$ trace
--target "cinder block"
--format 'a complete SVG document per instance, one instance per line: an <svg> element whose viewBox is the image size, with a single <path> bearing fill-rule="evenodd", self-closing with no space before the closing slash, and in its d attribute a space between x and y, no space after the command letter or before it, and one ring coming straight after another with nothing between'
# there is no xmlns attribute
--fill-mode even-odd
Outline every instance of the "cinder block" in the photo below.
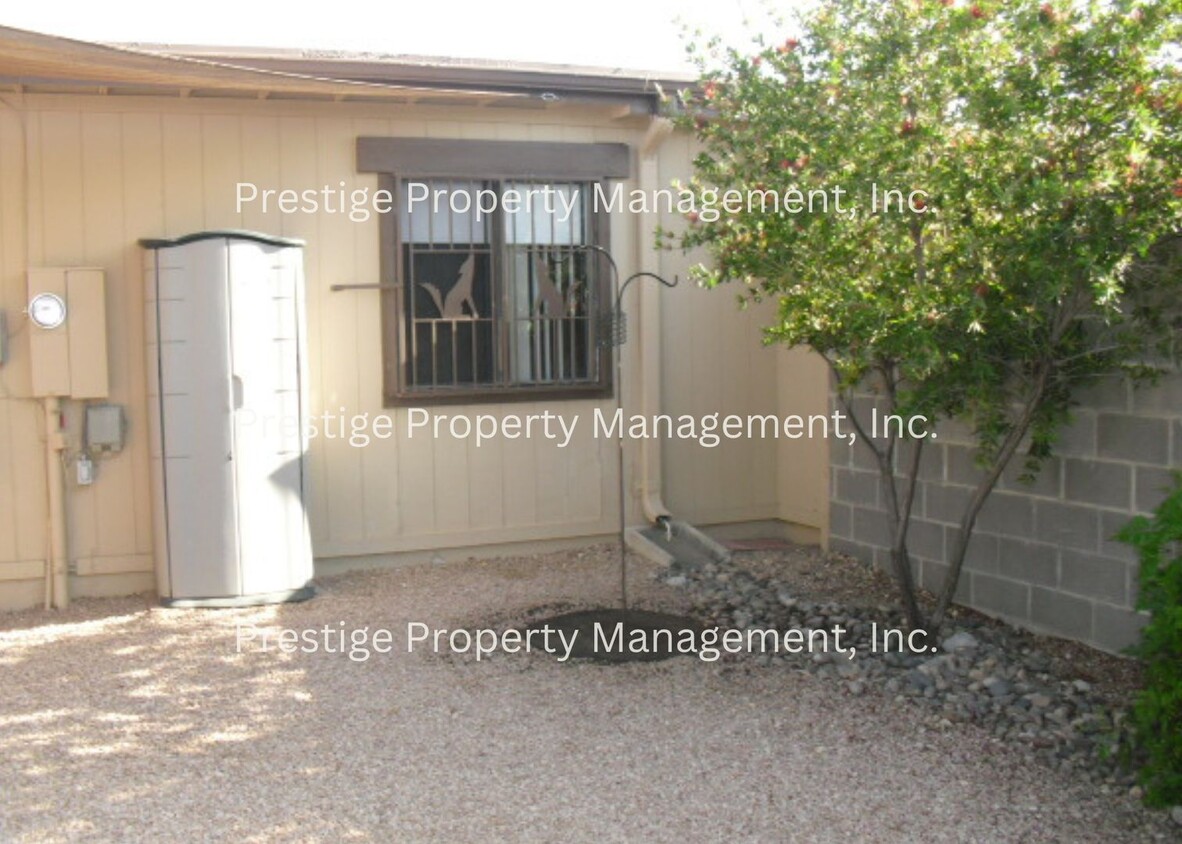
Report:
<svg viewBox="0 0 1182 844"><path fill-rule="evenodd" d="M928 441L924 444L919 466L918 477L921 481L933 481L940 482L944 481L945 449L943 445ZM909 440L903 440L898 443L895 455L895 471L898 476L905 477L910 467L911 457L917 441Z"/></svg>
<svg viewBox="0 0 1182 844"><path fill-rule="evenodd" d="M971 426L964 419L941 419L934 429L937 436L937 441L946 444L953 444L972 445L977 441Z"/></svg>
<svg viewBox="0 0 1182 844"><path fill-rule="evenodd" d="M944 529L942 525L913 519L908 527L908 546L909 552L921 557L933 560L946 561L944 539Z"/></svg>
<svg viewBox="0 0 1182 844"><path fill-rule="evenodd" d="M1128 415L1101 413L1098 418L1097 439L1099 457L1165 466L1169 459L1169 420Z"/></svg>
<svg viewBox="0 0 1182 844"><path fill-rule="evenodd" d="M1119 374L1097 377L1092 384L1077 391L1075 396L1080 405L1103 410L1126 411L1130 408L1130 395L1131 389L1126 376Z"/></svg>
<svg viewBox="0 0 1182 844"><path fill-rule="evenodd" d="M906 477L895 476L893 480L900 507L902 507L906 499L909 481ZM923 490L924 484L922 481L916 481L915 498L913 505L913 511L915 515L922 515ZM880 492L880 499L884 508L886 507L886 492Z"/></svg>
<svg viewBox="0 0 1182 844"><path fill-rule="evenodd" d="M1144 385L1133 389L1133 412L1144 412L1176 416L1182 411L1182 375L1176 374L1165 376L1155 385Z"/></svg>
<svg viewBox="0 0 1182 844"><path fill-rule="evenodd" d="M1090 641L1092 637L1092 602L1086 599L1064 594L1057 591L1039 587L1032 587L1030 618L1031 623L1055 633L1083 641Z"/></svg>
<svg viewBox="0 0 1182 844"><path fill-rule="evenodd" d="M893 581L894 574L893 565L891 558L891 552L885 548L874 548L874 566L890 575ZM913 576L917 569L918 563L912 559Z"/></svg>
<svg viewBox="0 0 1182 844"><path fill-rule="evenodd" d="M888 575L893 586L895 583L895 572L890 549L884 548L874 548L873 561L873 566ZM918 559L911 557L909 560L914 582L918 582L920 564Z"/></svg>
<svg viewBox="0 0 1182 844"><path fill-rule="evenodd" d="M887 401L882 397L864 394L855 397L851 403L850 413L854 419L845 421L843 425L843 430L854 430L853 421L857 421L864 431L869 434L871 430L872 414L876 413L880 420L887 411ZM886 441L884 437L875 438L875 442L880 444Z"/></svg>
<svg viewBox="0 0 1182 844"><path fill-rule="evenodd" d="M967 446L958 446L954 445L947 448L947 479L949 483L975 487L984 476L984 471L976 465L975 458L977 449Z"/></svg>
<svg viewBox="0 0 1182 844"><path fill-rule="evenodd" d="M1003 472L999 485L1001 489L1018 493L1057 498L1062 494L1061 476L1062 472L1062 461L1056 456L1043 461L1038 471L1029 482L1022 479L1026 471L1024 456L1016 455Z"/></svg>
<svg viewBox="0 0 1182 844"><path fill-rule="evenodd" d="M829 551L833 553L842 554L858 560L866 564L872 564L874 560L874 550L870 547L852 540L830 536Z"/></svg>
<svg viewBox="0 0 1182 844"><path fill-rule="evenodd" d="M1137 555L1130 545L1115 540L1116 533L1133 518L1130 514L1110 512L1101 513L1099 555L1107 558L1114 559L1127 563L1137 562Z"/></svg>
<svg viewBox="0 0 1182 844"><path fill-rule="evenodd" d="M1003 535L1025 537L1033 533L1034 504L1030 497L1012 493L994 491L986 500L978 516L977 525L982 530Z"/></svg>
<svg viewBox="0 0 1182 844"><path fill-rule="evenodd" d="M1099 512L1085 505L1068 504L1037 499L1034 504L1035 510L1035 529L1033 538L1046 542L1079 550L1094 552L1097 548L1099 531Z"/></svg>
<svg viewBox="0 0 1182 844"><path fill-rule="evenodd" d="M924 515L929 520L953 524L957 524L962 517L972 491L965 487L939 486L930 483L926 490Z"/></svg>
<svg viewBox="0 0 1182 844"><path fill-rule="evenodd" d="M1029 599L1030 587L1026 584L981 573L974 572L970 574L972 605L986 611L1014 620L1029 620Z"/></svg>
<svg viewBox="0 0 1182 844"><path fill-rule="evenodd" d="M842 445L849 450L850 456L849 464L852 468L869 471L879 472L879 465L876 457L870 445L860 436L853 445ZM848 443L848 440L839 442Z"/></svg>
<svg viewBox="0 0 1182 844"><path fill-rule="evenodd" d="M943 590L950 566L944 563L925 559L921 564L918 579L920 586L927 591L938 594ZM955 603L968 606L971 602L970 573L962 569L953 597Z"/></svg>
<svg viewBox="0 0 1182 844"><path fill-rule="evenodd" d="M856 395L861 396L877 397L882 395L885 389L883 380L879 373L871 371L857 384L854 391Z"/></svg>
<svg viewBox="0 0 1182 844"><path fill-rule="evenodd" d="M1064 486L1065 499L1119 509L1127 509L1131 506L1132 480L1131 467L1127 464L1091 460L1069 459L1065 461Z"/></svg>
<svg viewBox="0 0 1182 844"><path fill-rule="evenodd" d="M921 481L916 486L912 508L912 518L921 518L925 511L926 507L927 487L928 485Z"/></svg>
<svg viewBox="0 0 1182 844"><path fill-rule="evenodd" d="M971 536L965 556L964 567L965 571L977 571L987 573L998 573L999 537L975 529ZM948 525L945 529L945 536L946 558L950 561L955 548L958 534L958 528Z"/></svg>
<svg viewBox="0 0 1182 844"><path fill-rule="evenodd" d="M1131 609L1096 603L1093 608L1093 642L1099 647L1110 652L1122 653L1140 640L1141 631L1149 620L1149 616Z"/></svg>
<svg viewBox="0 0 1182 844"><path fill-rule="evenodd" d="M887 515L885 511L863 507L854 507L852 511L853 520L853 537L857 542L889 549L892 543L892 538Z"/></svg>
<svg viewBox="0 0 1182 844"><path fill-rule="evenodd" d="M829 462L832 467L848 467L852 465L852 453L854 448L849 445L848 440L840 439L836 437L831 437L828 439L829 445Z"/></svg>
<svg viewBox="0 0 1182 844"><path fill-rule="evenodd" d="M1079 595L1101 599L1114 604L1126 604L1128 596L1127 583L1129 565L1118 560L1062 549L1060 557L1060 572L1059 585L1061 589Z"/></svg>
<svg viewBox="0 0 1182 844"><path fill-rule="evenodd" d="M1097 428L1096 413L1089 410L1078 410L1073 411L1071 423L1060 430L1056 441L1055 448L1056 453L1064 456L1091 457L1095 456L1097 445Z"/></svg>
<svg viewBox="0 0 1182 844"><path fill-rule="evenodd" d="M1054 586L1058 583L1058 549L1052 545L1007 538L1002 538L1000 542L999 553L998 572L1005 577L1037 585Z"/></svg>
<svg viewBox="0 0 1182 844"><path fill-rule="evenodd" d="M879 495L880 477L878 473L838 468L834 470L834 486L837 500L844 503L874 507L879 506Z"/></svg>
<svg viewBox="0 0 1182 844"><path fill-rule="evenodd" d="M831 502L830 506L829 525L830 536L845 539L852 539L852 509L849 505Z"/></svg>
<svg viewBox="0 0 1182 844"><path fill-rule="evenodd" d="M1174 486L1174 475L1170 470L1152 467L1138 466L1136 470L1136 510L1143 513L1151 513L1163 501Z"/></svg>

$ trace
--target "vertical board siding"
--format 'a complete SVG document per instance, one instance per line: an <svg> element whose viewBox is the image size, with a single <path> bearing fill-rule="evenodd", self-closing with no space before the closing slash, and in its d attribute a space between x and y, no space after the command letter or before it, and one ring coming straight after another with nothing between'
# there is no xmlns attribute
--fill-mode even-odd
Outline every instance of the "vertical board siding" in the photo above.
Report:
<svg viewBox="0 0 1182 844"><path fill-rule="evenodd" d="M21 476L29 467L18 463L22 451L29 452L28 443L17 443L13 417L27 401L29 387L24 350L24 338L10 333L7 343L8 362L0 369L0 579L6 579L9 573L15 574L29 543L21 542L20 492L27 493L29 478ZM24 189L23 130L20 117L12 110L0 107L0 307L7 316L9 332L15 331L19 322L15 316L25 304L24 253Z"/></svg>
<svg viewBox="0 0 1182 844"><path fill-rule="evenodd" d="M80 235L84 246L83 265L113 269L104 284L109 303L117 300L119 307L106 307L108 361L119 361L109 368L109 387L116 400L137 412L133 422L142 422L144 387L142 365L143 334L142 299L138 294L138 276L123 276L123 243L126 231L123 186L123 136L121 116L115 113L82 114L81 141L83 212ZM94 485L80 489L75 511L80 518L88 503L94 526L91 547L74 546L73 557L125 556L151 551L146 543L137 547L136 509L127 502L136 502L133 457L140 445L98 462L99 477ZM132 430L144 431L142 424ZM123 289L111 289L118 283Z"/></svg>
<svg viewBox="0 0 1182 844"><path fill-rule="evenodd" d="M549 409L582 417L572 445L564 450L541 438L486 443L406 435L407 411L382 405L380 294L375 291L330 292L331 284L379 281L379 221L352 222L343 214L281 214L256 202L237 210L235 183L252 181L261 189L338 187L378 189L377 177L355 172L355 139L365 135L636 143L643 131L585 115L395 107L48 96L27 99L19 112L0 108L0 301L14 330L9 363L0 369L0 567L43 560L45 544L43 421L39 406L28 398L28 360L21 329L28 266L97 266L106 272L111 397L127 411L128 435L124 452L101 462L94 486L80 489L67 474L72 556L92 572L151 571L152 548L140 237L173 237L203 229L242 228L305 239L311 413L387 414L395 419L394 436L356 449L346 439L319 437L310 446L311 519L315 554L323 557L610 533L615 530L615 441L592 437L593 409L614 412L614 400L438 408L445 414L527 414ZM768 313L734 310L725 291L705 292L685 283L660 295L662 327L660 409L668 413L775 412L776 355L760 347L757 329ZM741 442L711 450L675 441L664 443L664 496L677 515L707 523L776 515L779 472L785 462L775 443ZM612 250L627 275L653 238L628 213L612 219ZM689 173L689 141L674 135L662 151L661 183ZM627 412L639 410L636 329L624 352ZM689 259L668 252L657 259L662 273L686 277ZM70 434L80 436L81 405L73 402ZM628 466L639 466L639 446L628 444ZM626 307L634 313L640 299L630 291ZM663 214L662 224L675 228L681 221Z"/></svg>
<svg viewBox="0 0 1182 844"><path fill-rule="evenodd" d="M121 114L121 146L123 205L123 234L119 243L122 253L122 276L120 288L128 306L120 309L109 301L108 316L117 310L126 315L128 337L117 361L126 356L127 389L134 395L143 390L144 399L129 403L126 409L129 436L125 454L129 451L132 467L135 525L135 547L138 553L151 555L153 551L152 509L153 505L150 483L151 464L149 458L146 365L144 347L146 326L141 282L145 257L136 241L144 232L164 231L164 164L161 116L150 113ZM112 376L118 379L121 366L117 364ZM108 278L108 291L114 282Z"/></svg>
<svg viewBox="0 0 1182 844"><path fill-rule="evenodd" d="M703 250L686 255L673 251L661 254L662 273L683 279L677 290L661 292L662 334L661 394L664 412L675 415L735 414L739 416L826 411L825 389L816 399L806 397L819 361L797 358L801 369L778 379L778 359L784 352L763 346L760 330L774 322L776 314L773 302L739 308L735 300L740 288L724 286L717 290L699 290L688 278L690 267L709 258ZM706 524L777 518L811 527L821 527L817 516L827 510L823 472L801 473L796 459L802 451L820 451L818 466L823 466L825 442L747 439L743 438L707 448L692 440L675 439L664 444L663 463L665 504L690 521ZM659 180L662 187L690 172L694 150L689 139L676 134L667 140L659 163ZM798 489L807 506L781 507L781 486ZM685 227L684 218L661 211L661 226L675 231ZM791 407L781 407L777 396L792 395Z"/></svg>

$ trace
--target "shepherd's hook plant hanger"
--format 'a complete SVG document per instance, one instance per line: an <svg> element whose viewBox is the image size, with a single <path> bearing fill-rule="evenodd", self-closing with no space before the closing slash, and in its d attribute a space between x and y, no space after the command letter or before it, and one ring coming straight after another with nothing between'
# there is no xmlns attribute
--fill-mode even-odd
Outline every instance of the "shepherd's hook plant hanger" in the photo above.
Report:
<svg viewBox="0 0 1182 844"><path fill-rule="evenodd" d="M679 280L676 275L672 282L650 271L635 272L621 283L619 268L611 254L605 248L591 244L585 244L580 247L602 256L609 264L613 276L614 305L610 318L603 326L600 338L600 346L612 346L614 357L616 410L621 423L617 438L618 518L619 523L618 538L620 561L620 579L621 609L628 609L626 540L626 519L623 405L622 346L627 340L627 329L626 316L622 307L623 297L629 285L634 281L645 278L653 279L668 289L676 287Z"/></svg>

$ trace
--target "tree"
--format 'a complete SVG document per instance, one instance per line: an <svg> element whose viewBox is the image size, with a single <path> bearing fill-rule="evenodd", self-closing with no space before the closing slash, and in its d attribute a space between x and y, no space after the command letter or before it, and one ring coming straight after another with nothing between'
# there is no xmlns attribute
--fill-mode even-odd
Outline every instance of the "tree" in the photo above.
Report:
<svg viewBox="0 0 1182 844"><path fill-rule="evenodd" d="M678 118L701 142L691 182L678 186L695 204L684 233L658 232L663 246L707 247L713 262L694 272L701 283L740 282L746 299L776 298L779 320L766 329L766 341L811 347L829 362L842 407L876 455L893 539L891 563L911 626L923 627L907 549L907 534L924 440L869 439L865 411L851 400L856 385L874 382L887 414L934 419L964 417L975 430L982 478L963 514L933 621L939 623L952 599L978 513L1012 457L1024 454L1027 474L1037 472L1069 414L1074 390L1099 375L1124 370L1136 377L1150 376L1176 329L1158 305L1177 300L1178 272L1163 272L1150 247L1182 229L1182 91L1177 66L1180 0L1080 2L913 0L822 0L796 23L800 34L774 46L757 37L752 52L722 47L717 41L691 48L703 77L695 89L678 93Z"/></svg>

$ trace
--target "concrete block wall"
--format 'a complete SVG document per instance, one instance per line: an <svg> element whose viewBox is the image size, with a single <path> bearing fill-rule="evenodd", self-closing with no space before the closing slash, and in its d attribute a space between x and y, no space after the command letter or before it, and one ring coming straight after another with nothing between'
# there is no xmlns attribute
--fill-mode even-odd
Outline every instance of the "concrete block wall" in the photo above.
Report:
<svg viewBox="0 0 1182 844"><path fill-rule="evenodd" d="M1111 377L1082 392L1070 426L1062 432L1056 453L1030 485L1020 481L1021 465L1011 465L981 512L958 585L957 602L1024 627L1081 641L1114 653L1135 642L1145 618L1133 610L1137 580L1136 555L1111 537L1135 515L1149 513L1162 499L1171 482L1171 470L1182 469L1182 375L1175 374L1155 386L1133 389L1124 378ZM971 431L955 420L936 428L936 437L924 445L909 544L918 583L935 592L943 582L959 518L981 471L975 466ZM885 501L872 451L861 441L852 446L835 438L831 442L830 548L885 568L890 565ZM868 392L854 400L860 414L877 402ZM904 466L910 443L900 443L898 467Z"/></svg>

